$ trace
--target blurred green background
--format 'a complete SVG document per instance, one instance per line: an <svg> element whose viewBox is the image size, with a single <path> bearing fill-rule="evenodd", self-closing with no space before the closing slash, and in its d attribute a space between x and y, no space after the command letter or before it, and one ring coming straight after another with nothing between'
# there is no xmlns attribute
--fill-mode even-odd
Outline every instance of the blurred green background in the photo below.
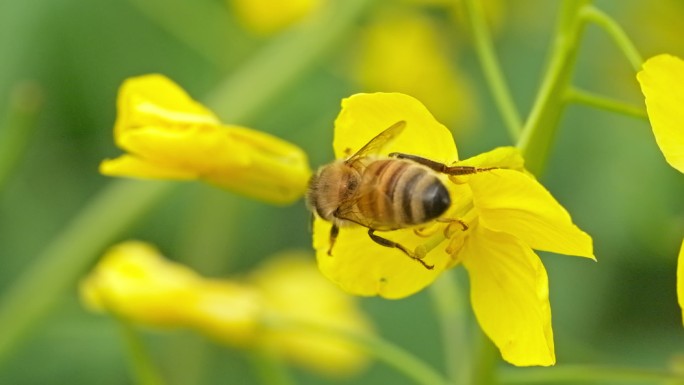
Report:
<svg viewBox="0 0 684 385"><path fill-rule="evenodd" d="M199 100L279 36L258 36L245 27L229 3L219 0L52 0L25 0L0 2L0 122L12 114L12 98L29 88L41 102L27 143L0 192L0 290L5 292L74 216L112 180L97 173L100 160L120 154L112 139L117 88L126 77L155 72L169 76ZM574 104L566 111L542 182L570 212L578 225L593 236L598 262L556 255L541 255L549 274L558 363L619 364L663 368L684 352L684 331L675 294L676 255L684 229L684 177L664 162L646 121ZM511 142L491 98L465 28L448 7L420 5L418 1L378 1L318 60L256 113L237 123L273 133L306 149L313 168L332 160L332 126L342 98L359 91L379 91L362 85L354 74L364 31L377 15L394 7L412 10L435 22L450 53L452 69L469 84L463 100L452 100L453 105L471 104L475 114L465 121L457 116L443 122L453 129L462 158ZM210 276L221 277L247 271L261 260L283 249L310 249L309 215L302 201L288 208L273 207L196 183L184 183L116 239L136 238L157 244L164 253ZM0 367L0 384L131 384L124 345L115 322L109 317L90 314L79 305L75 281L72 288L11 352ZM535 0L495 1L486 1L502 66L520 110L525 113L531 106L542 75L559 2ZM167 333L146 333L154 358L171 384L245 384L258 383L246 357L239 352L216 345L188 332ZM428 290L403 300L361 299L362 305L384 337L440 369L444 368L441 339ZM682 43L684 4L675 0L654 2L632 1L596 1L622 25L646 58L662 52L684 55ZM603 31L590 25L582 42L574 84L639 105L644 102L629 64ZM412 383L386 366L375 363L363 376L331 383ZM329 381L294 368L296 378L303 384ZM468 284L464 272L458 270L459 283Z"/></svg>

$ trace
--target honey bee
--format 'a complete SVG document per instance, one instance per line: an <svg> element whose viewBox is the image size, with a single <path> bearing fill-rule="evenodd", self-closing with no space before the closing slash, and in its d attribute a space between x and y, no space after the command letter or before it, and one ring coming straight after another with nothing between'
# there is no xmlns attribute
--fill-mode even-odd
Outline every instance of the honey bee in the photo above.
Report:
<svg viewBox="0 0 684 385"><path fill-rule="evenodd" d="M389 231L417 226L437 219L445 213L451 205L451 199L447 189L438 174L459 175L471 174L489 169L466 166L450 166L415 155L400 153L392 153L387 157L381 157L377 155L382 148L404 131L406 125L406 121L399 121L383 131L346 160L341 159L320 167L310 181L307 196L307 204L311 210L323 219L332 223L328 255L332 255L332 249L341 227L352 225L359 225L367 228L369 237L377 244L391 248L396 248L428 269L434 268L400 244L375 234L376 231Z"/></svg>

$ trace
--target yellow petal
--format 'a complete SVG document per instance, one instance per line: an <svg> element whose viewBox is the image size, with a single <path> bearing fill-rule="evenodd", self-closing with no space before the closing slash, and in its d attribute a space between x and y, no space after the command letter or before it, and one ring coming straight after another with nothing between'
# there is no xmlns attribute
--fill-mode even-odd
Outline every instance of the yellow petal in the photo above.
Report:
<svg viewBox="0 0 684 385"><path fill-rule="evenodd" d="M640 83L642 92L645 96L646 107L655 137L657 143L669 164L676 169L684 173L684 108L684 95L681 91L684 87L684 61L671 55L659 55L648 60L644 63L642 71L637 74L637 78Z"/></svg>
<svg viewBox="0 0 684 385"><path fill-rule="evenodd" d="M144 243L131 241L123 243L109 249L94 270L81 284L80 291L84 302L89 308L101 311L105 310L144 324L158 326L183 326L186 321L184 309L190 307L196 300L195 286L200 282L200 277L184 266L165 260L153 246Z"/></svg>
<svg viewBox="0 0 684 385"><path fill-rule="evenodd" d="M426 108L417 100L410 96L398 93L375 93L371 94L356 94L342 101L342 109L335 122L335 131L333 145L336 158L346 158L358 150L378 134L399 121L406 121L406 127L404 131L381 151L380 155L386 155L392 152L399 152L417 155L441 162L450 163L458 159L457 151L451 134L447 128L438 122Z"/></svg>
<svg viewBox="0 0 684 385"><path fill-rule="evenodd" d="M197 287L196 301L184 307L183 311L187 320L184 326L192 328L208 336L226 344L239 347L253 346L260 330L260 322L264 308L262 297L258 291L250 287L226 280L214 280L204 279Z"/></svg>
<svg viewBox="0 0 684 385"><path fill-rule="evenodd" d="M331 224L316 217L314 224L314 237L313 244L316 252L319 268L323 274L347 292L355 295L368 296L378 295L390 299L402 298L415 293L433 282L437 277L449 264L451 259L443 249L437 248L428 253L423 260L430 265L434 265L434 270L429 270L399 250L385 247L376 243L369 238L367 229L359 226L342 227L332 251L332 256L328 255ZM378 232L376 234L399 243L410 250L414 250L424 239L415 235L412 229Z"/></svg>
<svg viewBox="0 0 684 385"><path fill-rule="evenodd" d="M461 166L470 166L482 168L487 168L492 167L508 169L520 171L524 171L524 160L519 150L515 147L509 147L499 147L489 151L474 156L464 160L459 161L456 165Z"/></svg>
<svg viewBox="0 0 684 385"><path fill-rule="evenodd" d="M193 172L146 161L146 160L129 155L123 155L114 159L109 159L102 161L98 171L104 175L113 176L121 176L137 178L170 179L177 180L189 180L196 179L197 175Z"/></svg>
<svg viewBox="0 0 684 385"><path fill-rule="evenodd" d="M677 266L677 293L679 305L683 312L683 321L684 319L684 241L683 241L679 252Z"/></svg>
<svg viewBox="0 0 684 385"><path fill-rule="evenodd" d="M117 103L117 117L114 130L115 138L126 132L142 127L155 126L211 124L219 124L219 121L213 113L201 104L195 101L181 88L167 77L157 74L151 74L127 79L120 88Z"/></svg>
<svg viewBox="0 0 684 385"><path fill-rule="evenodd" d="M514 235L533 249L586 257L594 259L592 241L591 237L574 225L569 214L542 185L533 178L521 172L501 169L476 174L470 177L469 184L472 190L474 203L479 215L481 225L492 230L504 232Z"/></svg>
<svg viewBox="0 0 684 385"><path fill-rule="evenodd" d="M301 198L306 190L311 173L306 153L301 148L266 133L241 127L231 126L230 135L232 141L248 150L248 164L244 167L237 167L233 169L216 169L205 174L204 179L214 185L252 197L276 204L288 204Z"/></svg>
<svg viewBox="0 0 684 385"><path fill-rule="evenodd" d="M462 261L469 274L471 287L471 302L479 324L485 333L499 349L504 360L518 366L542 365L546 366L555 364L555 358L550 306L548 296L548 280L546 272L537 255L527 246L511 235L493 231L478 226L466 242L461 252Z"/></svg>
<svg viewBox="0 0 684 385"><path fill-rule="evenodd" d="M280 31L300 21L317 10L320 6L324 4L324 0L290 0L286 1L278 0L231 0L232 5L238 17L245 27L255 33L263 35L269 35Z"/></svg>
<svg viewBox="0 0 684 385"><path fill-rule="evenodd" d="M170 127L160 127L154 126L139 128L121 135L119 139L119 145L131 153L138 155L156 163L169 165L179 169L192 170L198 175L206 174L214 170L225 170L237 167L246 167L249 163L249 148L242 146L231 138L229 128L217 125L212 126L189 126L181 130Z"/></svg>

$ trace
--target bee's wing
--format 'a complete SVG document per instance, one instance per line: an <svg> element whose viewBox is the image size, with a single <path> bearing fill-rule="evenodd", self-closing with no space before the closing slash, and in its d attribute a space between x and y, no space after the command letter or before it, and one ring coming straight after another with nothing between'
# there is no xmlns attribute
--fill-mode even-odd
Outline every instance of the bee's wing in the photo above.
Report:
<svg viewBox="0 0 684 385"><path fill-rule="evenodd" d="M380 152L386 145L403 131L406 126L406 121L401 120L395 123L383 131L373 138L365 145L345 161L345 163L350 164L363 157Z"/></svg>
<svg viewBox="0 0 684 385"><path fill-rule="evenodd" d="M361 190L357 192L353 198L345 200L340 206L335 214L336 217L352 222L371 229L382 231L396 229L396 226L391 226L386 223L363 216L359 211L357 203L361 201L368 205L375 205L378 198L387 200L380 206L385 207L391 207L390 197L384 194L379 194L373 190L377 188L374 184L364 184Z"/></svg>

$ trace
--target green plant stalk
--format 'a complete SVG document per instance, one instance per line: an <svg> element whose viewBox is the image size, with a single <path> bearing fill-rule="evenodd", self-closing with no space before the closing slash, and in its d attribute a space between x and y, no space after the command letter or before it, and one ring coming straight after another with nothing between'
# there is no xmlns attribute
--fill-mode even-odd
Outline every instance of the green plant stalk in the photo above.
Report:
<svg viewBox="0 0 684 385"><path fill-rule="evenodd" d="M4 191L5 184L14 170L21 157L24 153L30 138L36 127L37 120L42 104L42 90L39 85L31 82L25 82L15 86L10 97L10 102L0 127L0 192Z"/></svg>
<svg viewBox="0 0 684 385"><path fill-rule="evenodd" d="M253 118L263 104L284 90L318 62L323 56L339 46L343 36L352 27L359 17L374 1L368 0L329 1L327 6L304 23L275 38L272 44L266 47L244 65L212 93L208 99L214 107L214 111L225 120L235 123L242 123Z"/></svg>
<svg viewBox="0 0 684 385"><path fill-rule="evenodd" d="M648 116L646 110L642 107L628 104L624 102L606 97L602 95L596 94L588 91L575 88L571 88L567 91L565 99L567 103L577 103L629 116L636 118L648 120Z"/></svg>
<svg viewBox="0 0 684 385"><path fill-rule="evenodd" d="M293 319L288 319L271 315L266 319L262 320L264 327L286 331L299 330L337 337L357 344L372 356L413 380L418 384L425 385L449 385L449 382L431 367L410 353L376 336L357 333L339 328L328 327Z"/></svg>
<svg viewBox="0 0 684 385"><path fill-rule="evenodd" d="M60 299L62 294L72 288L78 277L86 268L103 250L106 245L112 242L166 194L171 190L174 184L170 182L147 182L127 180L117 180L112 182L88 204L44 250L29 267L27 271L16 280L2 296L0 303L0 360L4 359L11 349L26 332L39 319Z"/></svg>
<svg viewBox="0 0 684 385"><path fill-rule="evenodd" d="M621 26L607 14L600 10L594 6L587 6L582 9L581 16L584 20L593 22L607 32L614 42L621 50L635 71L639 71L644 61L641 55L638 51Z"/></svg>
<svg viewBox="0 0 684 385"><path fill-rule="evenodd" d="M295 382L281 357L279 357L271 352L258 349L252 352L250 359L255 373L263 385L294 385Z"/></svg>
<svg viewBox="0 0 684 385"><path fill-rule="evenodd" d="M467 21L473 37L476 51L479 59L488 85L512 139L517 140L522 130L522 120L514 102L500 66L492 41L491 36L480 0L464 0L463 4Z"/></svg>
<svg viewBox="0 0 684 385"><path fill-rule="evenodd" d="M469 340L467 333L467 318L466 305L462 291L452 271L445 271L440 278L430 286L430 292L441 331L447 375L452 384L471 384Z"/></svg>
<svg viewBox="0 0 684 385"><path fill-rule="evenodd" d="M580 40L584 27L580 14L582 8L588 4L591 0L564 0L562 7L548 67L530 114L524 126L522 134L517 144L525 160L527 169L537 176L541 174L549 154L562 113L565 107L564 99L570 84Z"/></svg>
<svg viewBox="0 0 684 385"><path fill-rule="evenodd" d="M124 319L117 317L120 328L129 353L129 357L132 373L138 385L161 385L165 384L147 349L140 335L130 323Z"/></svg>
<svg viewBox="0 0 684 385"><path fill-rule="evenodd" d="M630 382L660 382L684 383L684 375L664 371L628 368L620 367L603 367L587 365L559 365L551 368L524 368L508 369L501 372L500 379L502 384L536 384L565 383L594 382L598 383L609 382L629 383Z"/></svg>
<svg viewBox="0 0 684 385"><path fill-rule="evenodd" d="M493 385L499 383L498 378L497 365L500 360L500 353L491 340L479 329L475 332L479 337L477 346L475 350L475 357L473 367L473 375L472 384L477 385Z"/></svg>
<svg viewBox="0 0 684 385"><path fill-rule="evenodd" d="M229 27L231 23L229 15L224 4L219 2L152 0L127 0L139 11L171 35L201 56L210 64L219 69L227 68L229 51L226 46L227 37L231 35L231 31ZM179 20L179 15L183 15L183 20Z"/></svg>

